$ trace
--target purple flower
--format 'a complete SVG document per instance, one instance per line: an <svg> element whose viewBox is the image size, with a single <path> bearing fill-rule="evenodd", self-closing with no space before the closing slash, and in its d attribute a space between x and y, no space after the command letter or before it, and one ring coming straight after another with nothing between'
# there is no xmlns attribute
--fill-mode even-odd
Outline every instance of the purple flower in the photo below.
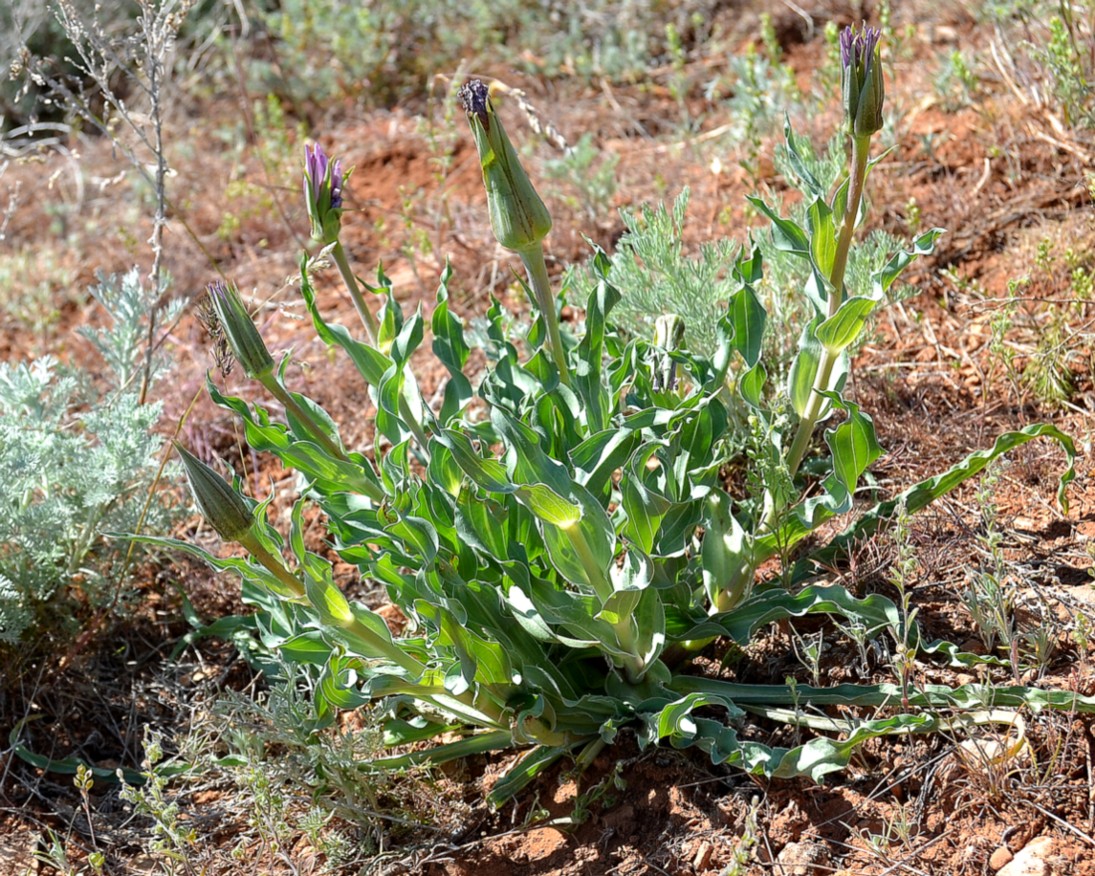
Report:
<svg viewBox="0 0 1095 876"><path fill-rule="evenodd" d="M884 100L884 85L879 46L881 32L878 28L868 27L864 24L863 28L847 27L840 35L842 70L842 88L845 113L851 134L856 137L868 137L880 130L883 124L882 112Z"/></svg>
<svg viewBox="0 0 1095 876"><path fill-rule="evenodd" d="M343 186L348 174L343 174L341 160L331 161L319 143L305 147L303 191L312 225L312 236L325 244L331 244L337 240L340 229L340 212L343 201Z"/></svg>

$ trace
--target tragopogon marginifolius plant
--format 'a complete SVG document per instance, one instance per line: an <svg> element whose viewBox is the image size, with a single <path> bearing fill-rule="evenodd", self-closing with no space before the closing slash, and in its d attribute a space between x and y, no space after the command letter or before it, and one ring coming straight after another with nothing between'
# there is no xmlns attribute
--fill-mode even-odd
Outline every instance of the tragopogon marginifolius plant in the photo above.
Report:
<svg viewBox="0 0 1095 876"><path fill-rule="evenodd" d="M371 765L382 767L511 747L529 750L492 791L493 802L505 800L554 760L569 754L585 765L625 728L645 744L699 745L716 760L769 776L820 776L844 766L857 744L882 734L929 731L999 718L999 708L1028 705L1095 710L1095 699L1025 687L857 685L822 687L731 683L696 673L689 658L716 636L744 644L770 622L827 612L870 637L894 633L906 647L957 664L1007 662L966 654L946 642L923 643L908 615L879 594L857 599L841 586L807 582L825 559L889 522L898 506L909 515L974 475L1007 450L1041 435L1058 441L1069 460L1061 491L1072 476L1073 442L1050 425L1030 425L868 511L844 533L800 556L781 584L754 585L759 564L788 554L825 521L851 510L857 482L881 452L870 417L843 394L851 346L897 276L942 233L930 230L875 270L866 288L849 288L844 269L862 213L873 136L882 125L883 84L877 31L866 28L843 35L843 95L852 164L835 192L823 191L802 162L789 129L786 143L809 206L805 228L752 200L770 218L778 248L810 265L804 294L812 310L786 387L769 386L761 352L767 317L754 288L763 270L758 254L742 249L728 268L733 279L713 358L692 353L676 314L661 315L652 338L629 337L615 328L611 310L627 292L609 284L607 258L597 250L581 330L564 334L542 250L552 220L518 160L485 85L474 81L460 91L479 154L495 236L523 260L534 320L526 335L510 334L497 300L485 314L492 365L482 374L471 371L465 323L451 311L445 269L430 326L432 352L450 373L438 406L425 404L409 363L427 335L421 312L406 316L385 274L370 288L356 279L339 244L342 169L316 146L307 153L305 190L315 234L332 252L363 322L365 341L319 312L306 259L300 276L304 301L320 338L345 353L374 396L379 449L373 459L346 447L330 416L287 386L234 288L218 283L210 291L227 339L246 370L285 408L286 422L208 383L213 400L240 416L248 443L298 471L308 486L293 510L287 542L266 519L267 501L256 505L195 457L182 453L199 507L221 536L246 546L249 558L214 559L193 546L175 543L242 577L245 598L260 609L256 626L267 645L318 670L318 714L374 702L382 709L390 745L448 739ZM305 548L302 520L307 502L323 509L334 549L364 577L382 583L410 624L397 638L377 613L346 598L334 582L330 562ZM797 748L775 748L738 737L750 712L807 725L820 732ZM745 469L747 490L728 493L719 474L732 464ZM817 425L832 418L821 447L814 440ZM823 716L829 705L843 705L840 719ZM362 288L381 306L371 312Z"/></svg>

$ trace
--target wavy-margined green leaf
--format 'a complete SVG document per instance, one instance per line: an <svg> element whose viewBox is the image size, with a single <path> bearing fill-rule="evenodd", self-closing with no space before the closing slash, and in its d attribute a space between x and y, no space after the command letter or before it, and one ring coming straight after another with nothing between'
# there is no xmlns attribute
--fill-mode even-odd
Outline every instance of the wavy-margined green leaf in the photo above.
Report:
<svg viewBox="0 0 1095 876"><path fill-rule="evenodd" d="M304 665L325 666L332 655L332 647L317 631L309 631L281 640L276 646L278 651L290 662Z"/></svg>
<svg viewBox="0 0 1095 876"><path fill-rule="evenodd" d="M701 566L701 577L706 594L713 605L734 605L744 598L752 581L755 565L752 554L752 539L732 513L730 496L721 491L713 491L705 502L704 534L700 552Z"/></svg>
<svg viewBox="0 0 1095 876"><path fill-rule="evenodd" d="M722 459L711 451L726 430L728 419L726 409L715 396L698 397L690 415L682 416L676 420L676 428L669 436L670 458L675 481L683 491L694 493L697 487L714 485Z"/></svg>
<svg viewBox="0 0 1095 876"><path fill-rule="evenodd" d="M738 706L750 705L834 705L876 707L903 706L906 700L911 707L934 710L980 710L994 708L1051 708L1056 710L1095 713L1095 697L1085 696L1066 690L1048 690L1022 685L998 685L974 683L953 687L935 684L926 684L907 688L891 683L871 685L840 684L829 687L777 684L748 684L677 674L669 687L678 694L698 693L722 697Z"/></svg>
<svg viewBox="0 0 1095 876"><path fill-rule="evenodd" d="M485 732L474 733L459 740L395 756L373 759L361 766L365 768L387 771L406 769L412 766L427 764L440 765L451 761L486 753L511 748L513 744L512 733L507 730L494 730Z"/></svg>
<svg viewBox="0 0 1095 876"><path fill-rule="evenodd" d="M578 503L561 496L545 484L517 485L513 494L542 521L553 526L568 530L579 524L583 516L582 506Z"/></svg>
<svg viewBox="0 0 1095 876"><path fill-rule="evenodd" d="M377 429L395 445L400 444L412 435L412 425L426 423L432 416L422 401L416 380L407 365L409 358L422 342L424 329L420 310L403 324L399 333L394 339L390 348L392 364L384 373L376 385L377 412L375 420Z"/></svg>
<svg viewBox="0 0 1095 876"><path fill-rule="evenodd" d="M417 616L432 624L436 632L434 641L442 648L450 648L458 661L462 685L458 687L446 686L453 694L459 694L477 683L492 685L508 685L512 683L513 669L505 650L496 642L492 642L469 630L450 610L421 598L415 602L414 611Z"/></svg>
<svg viewBox="0 0 1095 876"><path fill-rule="evenodd" d="M934 251L935 243L945 230L941 228L932 228L918 236L913 242L912 250L898 252L880 269L872 274L871 280L874 291L874 297L881 299L908 265L919 256L930 254Z"/></svg>
<svg viewBox="0 0 1095 876"><path fill-rule="evenodd" d="M555 589L546 585L533 585L527 593L514 584L506 596L523 627L531 622L539 629L547 628L555 641L573 649L597 648L616 662L632 656L632 652L620 644L618 636L613 624L598 616L603 602L594 596Z"/></svg>
<svg viewBox="0 0 1095 876"><path fill-rule="evenodd" d="M416 517L409 515L404 515L386 527L387 531L400 539L406 544L413 546L413 553L426 564L432 564L437 556L440 548L440 543L436 527L430 519Z"/></svg>
<svg viewBox="0 0 1095 876"><path fill-rule="evenodd" d="M754 196L748 196L747 200L772 222L772 233L774 241L778 250L793 253L805 258L810 258L810 243L807 233L796 223L792 220L783 218L765 202L761 198Z"/></svg>
<svg viewBox="0 0 1095 876"><path fill-rule="evenodd" d="M453 429L443 429L434 437L449 450L460 469L479 487L489 492L508 494L512 492L515 487L503 464L496 460L483 457L479 455L466 435Z"/></svg>
<svg viewBox="0 0 1095 876"><path fill-rule="evenodd" d="M360 689L360 671L364 666L360 658L334 655L326 663L318 681L315 699L317 708L317 715L321 718L327 717L333 709L344 710L356 709L370 701L370 697Z"/></svg>
<svg viewBox="0 0 1095 876"><path fill-rule="evenodd" d="M829 187L821 183L814 174L803 154L793 133L789 117L785 116L784 133L786 154L792 171L794 175L802 185L803 192L809 198L822 198L827 195Z"/></svg>
<svg viewBox="0 0 1095 876"><path fill-rule="evenodd" d="M842 302L834 315L824 320L816 329L817 341L832 354L840 353L857 340L870 316L878 306L880 300L873 298L858 296L849 298Z"/></svg>
<svg viewBox="0 0 1095 876"><path fill-rule="evenodd" d="M394 296L392 281L386 274L382 264L377 267L377 279L375 287L358 279L362 286L371 294L382 299L383 303L378 317L377 348L384 352L389 351L399 333L404 329L404 316L399 300Z"/></svg>
<svg viewBox="0 0 1095 876"><path fill-rule="evenodd" d="M831 276L837 248L837 238L832 211L821 197L816 197L807 208L807 219L810 229L810 255L815 268L825 277Z"/></svg>
<svg viewBox="0 0 1095 876"><path fill-rule="evenodd" d="M439 413L439 421L446 426L463 409L473 396L472 385L463 371L471 351L465 338L462 323L449 309L448 283L453 272L447 262L442 273L436 295L436 305L431 319L432 341L432 352L448 371L449 377L443 390L443 398Z"/></svg>
<svg viewBox="0 0 1095 876"><path fill-rule="evenodd" d="M492 414L493 423L506 443L506 462L513 484L506 489L538 515L543 538L553 565L567 581L588 586L605 598L611 590L607 574L615 553L615 530L604 508L590 492L572 479L562 465L544 454L532 430L496 409Z"/></svg>
<svg viewBox="0 0 1095 876"><path fill-rule="evenodd" d="M762 363L758 362L757 365L742 374L738 382L738 389L743 399L756 410L762 406L764 386L767 379L767 371Z"/></svg>
<svg viewBox="0 0 1095 876"><path fill-rule="evenodd" d="M1051 424L1033 424L1021 430L1008 432L999 436L991 448L974 452L942 474L922 481L903 491L892 499L877 504L822 549L815 552L800 564L802 568L796 571L796 578L813 562L829 562L855 542L871 535L892 522L900 505L911 515L981 472L994 460L1019 446L1037 438L1045 437L1056 441L1065 453L1067 465L1058 482L1057 500L1063 512L1068 511L1067 488L1075 477L1075 445L1070 437Z"/></svg>
<svg viewBox="0 0 1095 876"><path fill-rule="evenodd" d="M673 501L654 485L647 482L655 475L648 468L648 463L661 447L660 443L649 443L638 450L628 463L625 476L621 479L620 487L626 519L622 530L624 535L634 541L643 552L649 555L653 550L662 520L673 505Z"/></svg>
<svg viewBox="0 0 1095 876"><path fill-rule="evenodd" d="M245 436L249 445L257 451L271 451L287 465L299 471L325 490L357 492L372 495L380 485L368 462L356 454L350 454L350 461L333 458L313 441L297 439L283 425L271 423L267 412L258 405L253 407L241 398L222 395L215 385L207 377L207 390L215 403L237 414L244 423Z"/></svg>
<svg viewBox="0 0 1095 876"><path fill-rule="evenodd" d="M797 352L788 375L788 394L795 412L800 418L805 414L823 354L823 348L816 336L816 330L821 321L820 317L816 317L805 326L801 334Z"/></svg>
<svg viewBox="0 0 1095 876"><path fill-rule="evenodd" d="M744 285L730 296L724 319L732 330L730 341L731 347L740 354L748 367L752 368L759 362L767 321L767 313L754 289L749 285Z"/></svg>
<svg viewBox="0 0 1095 876"><path fill-rule="evenodd" d="M758 538L756 557L758 562L781 551L787 551L833 516L851 511L857 480L882 452L875 436L873 421L853 403L843 401L837 393L823 393L835 406L847 411L848 418L836 427L826 431L826 440L831 453L832 473L822 481L822 493L799 502L774 530Z"/></svg>
<svg viewBox="0 0 1095 876"><path fill-rule="evenodd" d="M295 596L276 576L263 567L243 557L217 557L197 545L178 539L164 537L139 535L141 536L126 536L135 542L156 545L160 547L184 553L202 560L216 571L233 571L246 580L253 580L261 587L275 594L280 598L291 599Z"/></svg>
<svg viewBox="0 0 1095 876"><path fill-rule="evenodd" d="M664 650L667 642L665 608L659 591L653 587L640 591L640 598L630 622L632 627L629 644L631 652L637 660L637 669L632 668L631 682L639 683Z"/></svg>
<svg viewBox="0 0 1095 876"><path fill-rule="evenodd" d="M867 469L882 453L882 449L878 443L872 419L861 411L858 405L842 400L838 394L824 393L834 405L847 413L847 419L836 427L826 431L826 440L832 456L833 472L849 494L854 494L858 480Z"/></svg>
<svg viewBox="0 0 1095 876"><path fill-rule="evenodd" d="M595 253L594 262L595 271L600 266L601 274L586 304L585 333L572 358L574 387L582 401L581 408L584 414L588 432L597 432L605 429L614 410L614 400L607 390L602 377L602 365L604 357L604 341L607 328L606 321L609 313L621 299L621 293L607 281L606 272L609 266L602 252L599 259Z"/></svg>
<svg viewBox="0 0 1095 876"><path fill-rule="evenodd" d="M518 508L512 508L509 503L491 498L482 499L469 490L465 490L458 496L456 527L458 536L469 544L498 561L504 561L510 558L513 545L509 530L509 518L511 513L529 513Z"/></svg>
<svg viewBox="0 0 1095 876"><path fill-rule="evenodd" d="M605 620L614 625L623 623L631 619L635 614L644 590L651 585L652 565L648 557L635 549L626 552L619 563L613 566L610 577L614 591L602 603L601 609L595 617Z"/></svg>
<svg viewBox="0 0 1095 876"><path fill-rule="evenodd" d="M518 763L497 781L488 795L488 801L493 808L499 808L534 780L544 771L569 752L575 746L563 746L557 747L539 746L522 756Z"/></svg>
<svg viewBox="0 0 1095 876"><path fill-rule="evenodd" d="M575 472L575 480L595 495L601 495L611 488L614 474L624 466L641 439L640 427L635 427L625 420L621 426L607 429L591 435L571 450L570 456Z"/></svg>
<svg viewBox="0 0 1095 876"><path fill-rule="evenodd" d="M886 629L903 630L905 625L899 610L893 601L877 593L858 599L840 585L808 586L795 594L778 587L754 594L731 610L708 616L699 617L687 625L675 625L671 632L674 641L701 640L723 635L743 646L749 643L758 631L774 622L815 614L837 615L854 620L863 628L868 639ZM910 632L913 646L917 640L914 628Z"/></svg>
<svg viewBox="0 0 1095 876"><path fill-rule="evenodd" d="M1065 711L1095 712L1095 699L1064 691L1045 691L1028 687L996 687L989 685L967 685L954 689L935 684L909 690L890 684L864 686L842 685L831 688L815 688L803 685L750 685L679 676L673 680L672 688L683 696L649 717L657 739L667 739L676 747L696 746L707 752L715 763L729 763L754 774L782 778L806 776L815 781L846 766L855 749L870 739L886 735L936 731L954 726L954 720L941 712L962 709L980 714L986 709L1006 707L1052 708ZM735 728L712 718L693 715L698 706L723 706L730 720L740 716L742 707L762 712L781 702L799 711L819 704L870 707L898 706L905 702L923 711L917 714L904 713L884 718L854 719L830 723L843 725L842 739L819 736L796 748L777 748L740 740Z"/></svg>

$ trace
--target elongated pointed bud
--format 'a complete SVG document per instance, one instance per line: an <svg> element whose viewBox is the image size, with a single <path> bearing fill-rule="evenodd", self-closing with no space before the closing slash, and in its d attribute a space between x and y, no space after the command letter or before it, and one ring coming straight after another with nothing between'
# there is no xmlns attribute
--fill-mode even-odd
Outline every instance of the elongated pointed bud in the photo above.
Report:
<svg viewBox="0 0 1095 876"><path fill-rule="evenodd" d="M216 472L176 442L174 446L182 459L187 478L195 503L206 522L225 540L238 541L250 530L254 517L244 499Z"/></svg>
<svg viewBox="0 0 1095 876"><path fill-rule="evenodd" d="M843 101L849 132L857 138L868 137L880 130L883 125L884 83L880 54L880 29L864 26L859 32L853 27L847 27L840 35Z"/></svg>
<svg viewBox="0 0 1095 876"><path fill-rule="evenodd" d="M253 379L264 377L273 371L274 362L264 342L234 285L217 280L207 287L210 302L220 327L234 356L240 363L247 376Z"/></svg>
<svg viewBox="0 0 1095 876"><path fill-rule="evenodd" d="M552 225L550 214L528 178L492 104L487 86L481 80L473 80L462 86L458 93L465 110L476 144L487 194L490 219L496 239L503 247L518 252L525 251L537 244L548 234Z"/></svg>

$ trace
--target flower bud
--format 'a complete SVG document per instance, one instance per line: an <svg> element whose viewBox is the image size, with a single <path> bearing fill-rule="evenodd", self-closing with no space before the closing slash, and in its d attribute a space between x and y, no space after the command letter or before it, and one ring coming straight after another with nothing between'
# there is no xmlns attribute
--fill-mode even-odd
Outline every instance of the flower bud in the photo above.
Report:
<svg viewBox="0 0 1095 876"><path fill-rule="evenodd" d="M491 102L487 86L481 80L474 80L461 87L458 94L466 112L480 158L482 173L487 194L490 219L495 237L502 246L516 252L526 251L541 241L551 229L552 221L547 209L529 180Z"/></svg>
<svg viewBox="0 0 1095 876"><path fill-rule="evenodd" d="M259 379L273 372L274 362L252 319L234 286L217 279L207 287L210 302L220 327L235 357L239 361L247 376L253 379Z"/></svg>
<svg viewBox="0 0 1095 876"><path fill-rule="evenodd" d="M191 492L201 514L208 524L225 540L237 541L249 531L254 519L250 509L242 497L222 478L212 469L176 442L174 446L182 459Z"/></svg>
<svg viewBox="0 0 1095 876"><path fill-rule="evenodd" d="M861 32L850 26L840 33L843 102L850 133L857 138L868 137L880 130L883 125L884 84L879 45L880 29L864 26Z"/></svg>
<svg viewBox="0 0 1095 876"><path fill-rule="evenodd" d="M670 354L682 350L685 331L685 321L677 314L669 313L658 316L655 321L654 344L662 353L656 368L651 387L656 391L671 391L677 388L677 365Z"/></svg>
<svg viewBox="0 0 1095 876"><path fill-rule="evenodd" d="M331 161L318 143L311 147L305 145L305 155L303 189L312 228L311 236L327 246L337 241L341 227L341 214L343 186L349 172L344 177L340 160Z"/></svg>

